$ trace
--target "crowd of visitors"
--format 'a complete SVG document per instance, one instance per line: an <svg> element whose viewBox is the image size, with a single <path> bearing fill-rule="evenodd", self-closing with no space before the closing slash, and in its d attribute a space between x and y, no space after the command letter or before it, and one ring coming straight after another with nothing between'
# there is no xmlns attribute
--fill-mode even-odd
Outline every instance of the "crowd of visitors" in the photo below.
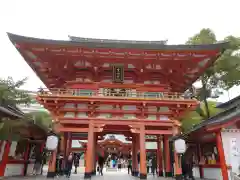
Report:
<svg viewBox="0 0 240 180"><path fill-rule="evenodd" d="M106 159L102 156L98 156L97 161L97 166L96 168L99 174L99 175L103 176L103 171L104 165L106 166L106 170L109 168L115 169L119 171L123 168L127 168L128 174L132 174L132 159L130 155L126 158L109 155ZM75 167L74 172L76 175L78 166L79 168L80 154L71 152L66 158L64 161L64 157L62 154L58 154L56 161L56 175L58 176L62 176L64 175L68 178L70 178L73 166ZM35 162L32 174L35 175L42 174L43 170L43 165L46 164L47 158L46 152L42 152L44 153L36 153ZM183 177L186 178L194 179L192 171L193 165L193 163L188 159L192 159L191 158L187 158L184 156L182 156L182 167ZM157 157L154 155L153 156L147 157L146 168L147 166L147 174L151 174L150 173L154 176L159 173L158 172Z"/></svg>

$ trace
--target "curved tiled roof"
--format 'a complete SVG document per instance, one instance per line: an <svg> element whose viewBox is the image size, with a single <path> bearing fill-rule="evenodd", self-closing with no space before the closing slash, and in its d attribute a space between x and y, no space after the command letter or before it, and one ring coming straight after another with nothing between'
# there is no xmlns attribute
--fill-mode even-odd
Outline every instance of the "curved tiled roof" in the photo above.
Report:
<svg viewBox="0 0 240 180"><path fill-rule="evenodd" d="M199 50L214 49L212 50L219 49L224 49L228 46L228 42L216 43L217 44L196 45L167 45L161 41L138 41L116 40L102 39L82 38L70 36L71 40L58 40L42 39L30 37L22 36L10 33L7 33L8 36L10 40L14 43L21 42L50 44L54 45L75 46L84 46L94 48L121 48L142 49L163 50Z"/></svg>
<svg viewBox="0 0 240 180"><path fill-rule="evenodd" d="M231 107L236 106L238 104L240 104L240 96L238 96L224 103L222 103L216 106L218 108L227 108L227 109Z"/></svg>

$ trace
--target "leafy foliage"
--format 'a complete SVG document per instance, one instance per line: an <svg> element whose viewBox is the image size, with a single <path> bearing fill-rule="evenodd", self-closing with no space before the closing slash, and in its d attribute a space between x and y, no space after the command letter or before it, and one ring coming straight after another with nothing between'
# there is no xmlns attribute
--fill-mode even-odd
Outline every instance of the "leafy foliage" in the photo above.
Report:
<svg viewBox="0 0 240 180"><path fill-rule="evenodd" d="M201 83L203 87L199 89L196 95L198 100L203 101L205 104L207 117L209 118L211 116L207 101L207 98L212 97L217 98L222 92L218 89L228 89L236 85L240 85L240 54L238 51L240 48L240 38L232 36L228 36L223 40L229 42L229 46L227 50L223 54L220 58L218 58L214 65L207 69L204 74L200 78ZM202 29L199 33L190 38L186 43L187 44L197 45L198 44L213 44L218 42L214 33L211 29Z"/></svg>
<svg viewBox="0 0 240 180"><path fill-rule="evenodd" d="M0 104L3 105L8 105L15 106L18 104L30 104L32 100L32 99L26 91L19 89L22 85L24 85L27 79L28 78L25 78L21 80L15 82L11 77L6 78L8 79L1 79L0 77Z"/></svg>
<svg viewBox="0 0 240 180"><path fill-rule="evenodd" d="M26 116L29 118L33 119L34 123L38 125L43 126L47 128L51 128L52 126L52 119L48 112L44 111L39 111L37 112L32 112L27 114Z"/></svg>
<svg viewBox="0 0 240 180"><path fill-rule="evenodd" d="M240 83L240 51L239 53L240 47L240 37L229 36L223 39L223 41L229 42L229 45L227 50L225 50L225 51L221 57L217 59L213 66L206 70L206 71L201 78L209 87L215 88L220 87L225 89L229 89L235 85L239 85ZM216 37L214 33L211 29L202 29L199 33L190 38L189 39L186 43L187 44L194 44L192 45L201 44L213 44L219 42L223 42L221 41L217 41Z"/></svg>
<svg viewBox="0 0 240 180"><path fill-rule="evenodd" d="M204 103L201 103L199 107L194 111L189 112L181 119L183 131L186 131L190 129L195 125L199 124L200 123L204 120L207 119L207 113L206 108ZM221 112L221 109L216 108L216 102L212 101L207 101L208 105L210 114L210 117L214 116L220 112Z"/></svg>
<svg viewBox="0 0 240 180"><path fill-rule="evenodd" d="M9 106L16 107L21 104L21 105L26 104L24 105L36 104L36 102L28 92L20 89L21 86L25 83L27 79L25 78L21 80L15 82L11 77L6 78L8 79L1 79L0 77L0 105L3 106ZM39 112L35 112L27 114L25 114L25 118L24 118L17 120L3 120L0 124L0 139L6 139L10 138L13 140L17 140L21 138L19 134L15 133L11 133L14 128L18 128L19 126L23 126L27 123L34 121L34 124L47 128L51 128L52 122L50 115L49 116L48 112L40 111Z"/></svg>

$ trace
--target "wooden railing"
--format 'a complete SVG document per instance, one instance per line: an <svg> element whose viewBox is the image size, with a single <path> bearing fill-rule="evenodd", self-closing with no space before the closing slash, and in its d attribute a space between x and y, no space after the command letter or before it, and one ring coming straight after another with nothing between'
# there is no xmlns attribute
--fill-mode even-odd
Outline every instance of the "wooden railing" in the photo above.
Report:
<svg viewBox="0 0 240 180"><path fill-rule="evenodd" d="M161 100L161 99L172 100L194 100L192 97L186 96L185 97L183 93L171 92L133 92L129 91L129 89L124 90L112 89L109 92L109 88L107 91L103 90L98 90L78 89L41 89L37 92L39 96L63 96L68 97L70 96L96 98L112 98L117 99L115 98L124 99L139 99L152 100L156 99Z"/></svg>

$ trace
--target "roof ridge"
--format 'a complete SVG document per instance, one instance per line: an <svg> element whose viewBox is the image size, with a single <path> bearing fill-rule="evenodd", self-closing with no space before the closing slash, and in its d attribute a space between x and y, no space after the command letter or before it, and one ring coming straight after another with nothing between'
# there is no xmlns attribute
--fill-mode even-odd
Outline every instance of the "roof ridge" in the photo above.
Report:
<svg viewBox="0 0 240 180"><path fill-rule="evenodd" d="M11 33L7 32L7 34L9 38L12 42L14 44L18 41L25 41L34 42L38 41L40 43L58 44L61 43L69 45L69 43L74 43L71 45L75 45L83 43L83 44L100 43L100 45L94 45L97 47L102 47L104 43L109 45L110 44L118 44L119 47L115 47L118 48L128 48L130 47L125 47L126 44L131 45L131 48L136 48L138 49L143 47L139 47L143 45L148 46L152 46L147 48L144 47L144 49L154 49L163 48L163 50L169 47L170 48L176 48L179 50L183 50L190 49L194 50L200 48L204 48L217 49L215 48L225 49L229 46L229 41L219 42L217 42L213 44L204 44L194 45L178 44L170 45L159 43L154 43L155 42L162 42L160 41L135 41L136 43L132 43L130 42L134 42L134 40L114 40L106 39L104 42L104 39L84 38L79 37L80 38L78 39L83 41L60 40L48 39L32 37L24 36ZM123 44L122 46L119 44ZM138 47L134 47L134 45L136 46ZM79 38L77 37L75 37L75 38ZM148 43L151 42L153 42L152 43ZM70 36L73 37L75 36ZM141 42L139 43L136 42Z"/></svg>
<svg viewBox="0 0 240 180"><path fill-rule="evenodd" d="M71 41L93 41L108 42L117 43L121 42L132 43L156 43L165 45L166 44L168 40L135 40L117 39L101 38L89 38L74 36L70 36L70 35L68 36Z"/></svg>

